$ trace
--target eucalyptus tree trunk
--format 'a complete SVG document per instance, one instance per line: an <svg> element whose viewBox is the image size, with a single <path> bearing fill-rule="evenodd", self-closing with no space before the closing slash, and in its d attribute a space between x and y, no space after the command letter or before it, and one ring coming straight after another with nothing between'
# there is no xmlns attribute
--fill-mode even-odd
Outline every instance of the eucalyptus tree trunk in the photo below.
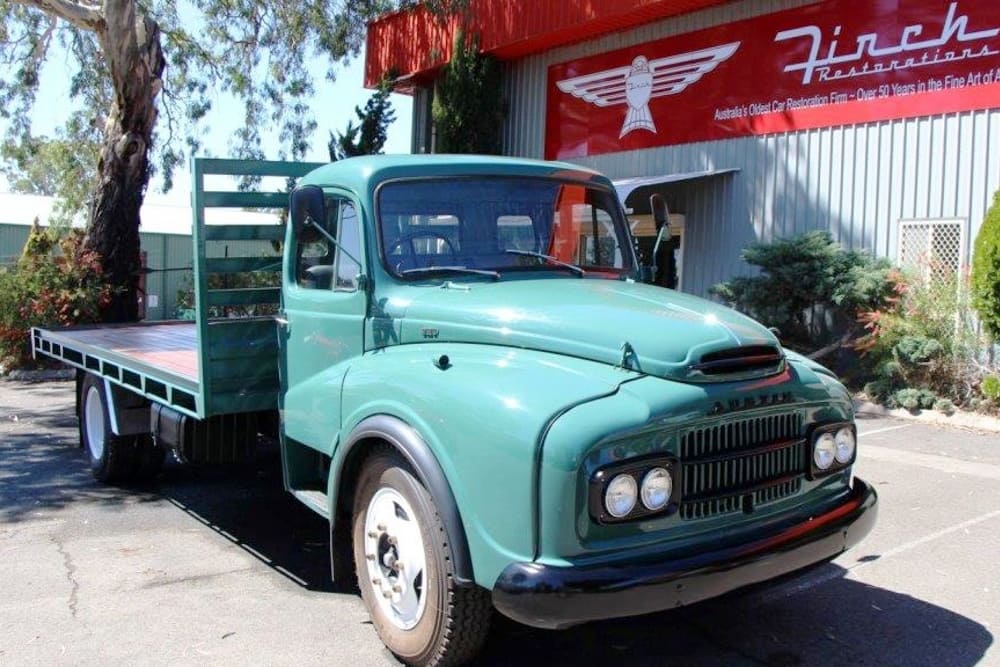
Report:
<svg viewBox="0 0 1000 667"><path fill-rule="evenodd" d="M102 20L95 28L112 80L114 101L107 114L103 142L98 165L98 180L91 208L87 234L87 244L100 255L106 280L115 288L112 302L104 314L105 322L125 322L138 320L138 284L141 268L139 233L140 209L149 179L149 156L157 113L155 99L162 86L161 77L165 64L161 48L159 27L153 20L138 13L135 0L105 0Z"/></svg>

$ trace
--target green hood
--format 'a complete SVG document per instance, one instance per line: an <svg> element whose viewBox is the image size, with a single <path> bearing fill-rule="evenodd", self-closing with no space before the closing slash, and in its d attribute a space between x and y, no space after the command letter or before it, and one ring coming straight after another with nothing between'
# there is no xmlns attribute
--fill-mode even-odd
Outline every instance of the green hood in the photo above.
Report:
<svg viewBox="0 0 1000 667"><path fill-rule="evenodd" d="M386 299L385 315L399 321L400 343L451 342L490 344L538 350L588 359L614 365L624 365L650 375L685 381L721 381L770 374L774 369L735 376L706 377L692 367L706 354L748 346L778 346L778 341L766 328L741 314L704 299L653 286L627 282L566 277L561 279L450 283L405 290L405 297Z"/></svg>

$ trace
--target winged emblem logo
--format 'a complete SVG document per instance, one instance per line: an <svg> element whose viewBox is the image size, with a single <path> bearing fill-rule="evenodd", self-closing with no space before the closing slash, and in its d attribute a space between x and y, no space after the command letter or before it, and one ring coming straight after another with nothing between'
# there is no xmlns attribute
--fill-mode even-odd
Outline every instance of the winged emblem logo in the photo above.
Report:
<svg viewBox="0 0 1000 667"><path fill-rule="evenodd" d="M608 107L625 103L629 106L619 137L623 137L633 131L641 129L656 133L656 127L648 106L650 99L680 93L712 71L736 52L742 42L733 42L727 44L650 60L641 55L636 57L630 66L624 66L558 81L556 85L562 91L599 107Z"/></svg>

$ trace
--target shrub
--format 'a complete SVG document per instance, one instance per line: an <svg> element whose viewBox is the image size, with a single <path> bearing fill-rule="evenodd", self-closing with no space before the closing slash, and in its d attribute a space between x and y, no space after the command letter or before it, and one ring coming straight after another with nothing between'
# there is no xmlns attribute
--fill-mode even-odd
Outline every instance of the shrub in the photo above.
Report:
<svg viewBox="0 0 1000 667"><path fill-rule="evenodd" d="M918 389L918 397L919 407L923 409L932 409L938 398L932 391L925 389Z"/></svg>
<svg viewBox="0 0 1000 667"><path fill-rule="evenodd" d="M908 364L915 364L928 363L944 354L944 346L937 340L918 335L912 336L903 337L894 347L894 352L897 358Z"/></svg>
<svg viewBox="0 0 1000 667"><path fill-rule="evenodd" d="M977 336L969 302L967 285L958 280L925 280L899 274L895 278L894 297L888 300L886 307L861 313L860 320L867 332L857 343L870 378L882 388L882 395L891 396L902 405L898 390L906 389L927 390L924 396L904 395L908 402L914 399L924 407L930 408L938 398L947 398L956 404L967 405L975 393L974 389L981 371L977 360L984 342Z"/></svg>
<svg viewBox="0 0 1000 667"><path fill-rule="evenodd" d="M84 232L78 230L62 231L39 227L36 222L30 232L20 259L14 267L0 270L0 363L6 368L21 368L34 366L30 353L29 329L34 326L52 327L100 321L102 311L111 301L112 289L103 279L99 255L85 246Z"/></svg>
<svg viewBox="0 0 1000 667"><path fill-rule="evenodd" d="M894 396L896 404L899 406L912 411L919 409L921 405L921 395L920 390L912 388L906 388L896 392Z"/></svg>
<svg viewBox="0 0 1000 667"><path fill-rule="evenodd" d="M995 402L1000 402L1000 377L991 375L984 377L981 383L980 390L983 396L988 399Z"/></svg>
<svg viewBox="0 0 1000 667"><path fill-rule="evenodd" d="M950 415L955 412L955 406L951 400L943 398L937 400L933 405L933 409L940 412Z"/></svg>
<svg viewBox="0 0 1000 667"><path fill-rule="evenodd" d="M973 304L986 331L994 341L1000 342L1000 190L994 196L994 200L986 215L975 241L972 268L972 284Z"/></svg>
<svg viewBox="0 0 1000 667"><path fill-rule="evenodd" d="M877 402L884 403L889 398L893 391L892 383L883 379L867 382L863 388L864 393L872 400Z"/></svg>
<svg viewBox="0 0 1000 667"><path fill-rule="evenodd" d="M742 253L742 260L761 269L760 276L740 277L713 287L711 292L731 305L769 326L777 327L786 341L814 349L825 343L829 337L818 324L817 311L824 309L838 315L851 326L855 322L859 311L882 308L893 295L893 271L887 260L875 258L867 253L841 248L827 231L815 231L790 239L784 239L768 244L761 243L748 246Z"/></svg>

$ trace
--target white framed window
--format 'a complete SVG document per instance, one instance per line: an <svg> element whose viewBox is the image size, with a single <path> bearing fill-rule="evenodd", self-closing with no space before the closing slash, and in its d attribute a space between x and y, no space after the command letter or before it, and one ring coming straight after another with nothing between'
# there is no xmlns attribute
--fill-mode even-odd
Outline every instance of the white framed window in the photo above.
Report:
<svg viewBox="0 0 1000 667"><path fill-rule="evenodd" d="M912 271L927 281L939 281L954 280L959 277L962 267L968 264L966 239L968 223L966 219L919 219L919 220L900 220L896 257L896 261L902 268Z"/></svg>

